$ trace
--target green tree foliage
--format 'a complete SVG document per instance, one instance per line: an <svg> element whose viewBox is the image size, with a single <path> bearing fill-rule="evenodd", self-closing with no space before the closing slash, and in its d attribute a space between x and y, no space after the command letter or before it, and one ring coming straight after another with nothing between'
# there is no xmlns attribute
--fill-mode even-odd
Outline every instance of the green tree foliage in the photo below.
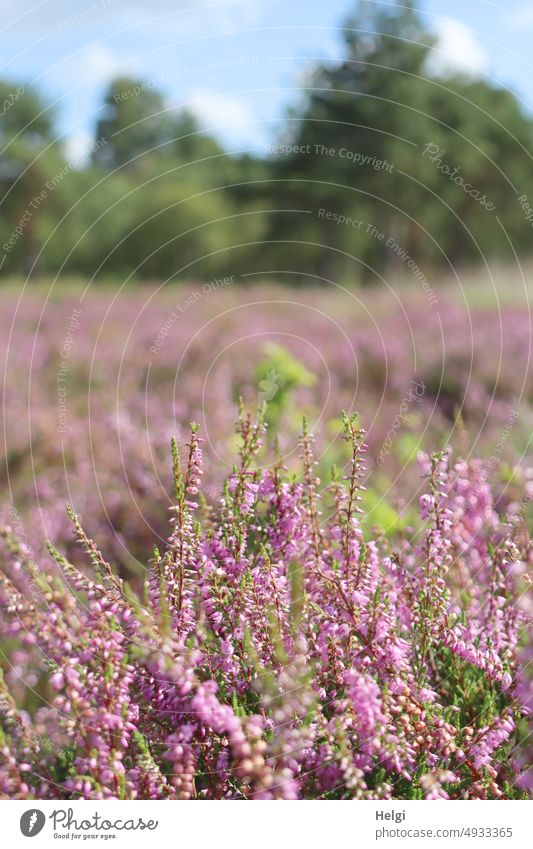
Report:
<svg viewBox="0 0 533 849"><path fill-rule="evenodd" d="M40 96L34 89L26 87L22 84L10 83L0 80L0 140L3 146L11 142L18 137L22 137L28 146L39 147L52 138L53 134L53 116Z"/></svg>
<svg viewBox="0 0 533 849"><path fill-rule="evenodd" d="M128 164L133 164L138 157L164 151L165 146L173 140L173 122L164 100L163 95L149 84L141 80L128 77L118 77L110 84L104 98L104 110L102 116L97 123L96 132L97 139L105 139L106 143L93 154L95 162L105 167L113 169Z"/></svg>
<svg viewBox="0 0 533 849"><path fill-rule="evenodd" d="M367 223L396 240L411 257L440 265L480 259L480 252L504 253L510 248L495 215L503 218L517 247L527 247L528 230L521 216L515 190L531 184L529 145L532 129L531 117L524 115L514 94L462 74L438 76L430 72L434 39L411 2L379 5L362 0L344 27L345 58L340 63L328 63L317 67L308 86L309 91L304 108L292 114L284 142L298 149L273 161L273 168L297 208L309 209L312 215L296 216L292 237L330 246L329 250L320 247L309 255L313 263L319 260L320 273L339 273L344 265L357 274L356 262L342 258L342 250L381 271L395 258L385 240L368 233ZM317 214L320 208L364 222L360 229L326 221ZM287 226L272 219L272 235L276 239ZM477 198L456 183L461 178ZM479 201L485 196L491 211ZM283 258L290 263L290 248Z"/></svg>
<svg viewBox="0 0 533 849"><path fill-rule="evenodd" d="M60 157L57 144L54 140L53 115L37 91L22 84L0 81L0 244L7 244L8 248L0 255L3 270L14 269L28 271L34 263L38 249L38 227L47 195L46 182L59 165Z"/></svg>

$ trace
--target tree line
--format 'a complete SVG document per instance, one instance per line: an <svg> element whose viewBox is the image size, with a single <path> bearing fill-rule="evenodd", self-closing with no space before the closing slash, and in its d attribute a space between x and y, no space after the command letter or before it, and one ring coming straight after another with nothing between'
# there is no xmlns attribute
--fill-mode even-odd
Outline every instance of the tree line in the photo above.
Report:
<svg viewBox="0 0 533 849"><path fill-rule="evenodd" d="M0 275L55 274L128 277L132 279L206 278L228 274L287 273L303 279L373 282L394 269L414 264L425 273L497 257L504 260L529 251L533 211L533 175L531 149L533 120L514 93L487 80L462 73L436 72L430 61L435 42L414 3L381 6L360 1L343 27L343 60L317 64L297 106L288 110L281 134L256 155L230 155L217 139L207 134L190 111L169 109L161 91L148 81L119 76L109 84L88 160L70 160L58 135L55 116L40 92L19 82L0 80Z"/></svg>

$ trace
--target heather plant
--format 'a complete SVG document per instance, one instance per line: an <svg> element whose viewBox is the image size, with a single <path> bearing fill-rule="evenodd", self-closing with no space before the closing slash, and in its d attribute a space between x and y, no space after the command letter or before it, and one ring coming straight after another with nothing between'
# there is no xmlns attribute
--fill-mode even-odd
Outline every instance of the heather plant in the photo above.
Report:
<svg viewBox="0 0 533 849"><path fill-rule="evenodd" d="M71 512L76 538L88 557L85 568L77 568L50 544L51 562L34 562L26 545L4 530L1 632L10 653L1 692L0 791L6 798L108 799L495 799L522 798L532 786L526 765L530 690L523 653L532 616L522 594L528 589L533 547L520 513L497 513L483 464L442 452L417 458L426 489L420 504L420 532L372 539L362 525L367 472L365 434L356 417L342 417L348 460L324 483L318 479L313 439L306 422L300 440L301 474L289 474L281 461L264 467L261 451L265 438L264 411L255 418L240 409L238 462L226 477L218 504L208 503L202 496L202 452L198 426L193 425L185 457L173 442L174 493L167 542L152 554L141 591L123 581Z"/></svg>

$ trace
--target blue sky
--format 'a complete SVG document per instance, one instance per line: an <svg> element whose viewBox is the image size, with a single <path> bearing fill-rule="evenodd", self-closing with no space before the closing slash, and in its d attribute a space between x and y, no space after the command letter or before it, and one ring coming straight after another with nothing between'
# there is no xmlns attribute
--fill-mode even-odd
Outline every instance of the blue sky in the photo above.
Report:
<svg viewBox="0 0 533 849"><path fill-rule="evenodd" d="M341 48L339 26L354 4L351 0L21 0L0 0L0 77L36 83L55 106L61 131L68 140L69 152L76 155L87 149L107 82L116 74L126 73L144 78L164 91L169 109L186 105L196 113L206 129L211 129L233 150L261 150L278 132L286 107L297 102L307 69L318 59L339 57ZM484 74L517 91L527 109L533 110L533 74L528 58L533 32L533 3L510 0L426 0L421 5L428 22L440 39L434 62L441 68L460 67L474 74Z"/></svg>

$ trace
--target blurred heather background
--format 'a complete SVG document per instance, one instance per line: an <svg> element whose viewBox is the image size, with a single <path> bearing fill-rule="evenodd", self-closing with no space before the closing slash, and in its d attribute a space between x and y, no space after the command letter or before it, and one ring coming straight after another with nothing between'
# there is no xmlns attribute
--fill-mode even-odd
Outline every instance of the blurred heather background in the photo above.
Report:
<svg viewBox="0 0 533 849"><path fill-rule="evenodd" d="M420 3L340 0L239 0L216 2L48 0L38 3L2 1L0 95L0 341L3 365L1 515L35 551L47 537L69 549L71 533L64 505L72 502L90 535L131 574L164 531L171 494L170 436L186 442L189 420L198 420L206 444L205 497L215 503L220 480L234 461L233 424L240 395L249 407L265 401L272 439L276 434L287 466L296 468L298 435L304 413L317 440L320 475L345 459L339 446L340 412L358 410L368 433L370 478L366 496L367 521L389 535L409 526L421 481L411 460L419 450L450 444L460 453L482 457L503 502L529 504L533 388L530 369L533 208L533 79L530 62L533 3L435 0Z"/></svg>

